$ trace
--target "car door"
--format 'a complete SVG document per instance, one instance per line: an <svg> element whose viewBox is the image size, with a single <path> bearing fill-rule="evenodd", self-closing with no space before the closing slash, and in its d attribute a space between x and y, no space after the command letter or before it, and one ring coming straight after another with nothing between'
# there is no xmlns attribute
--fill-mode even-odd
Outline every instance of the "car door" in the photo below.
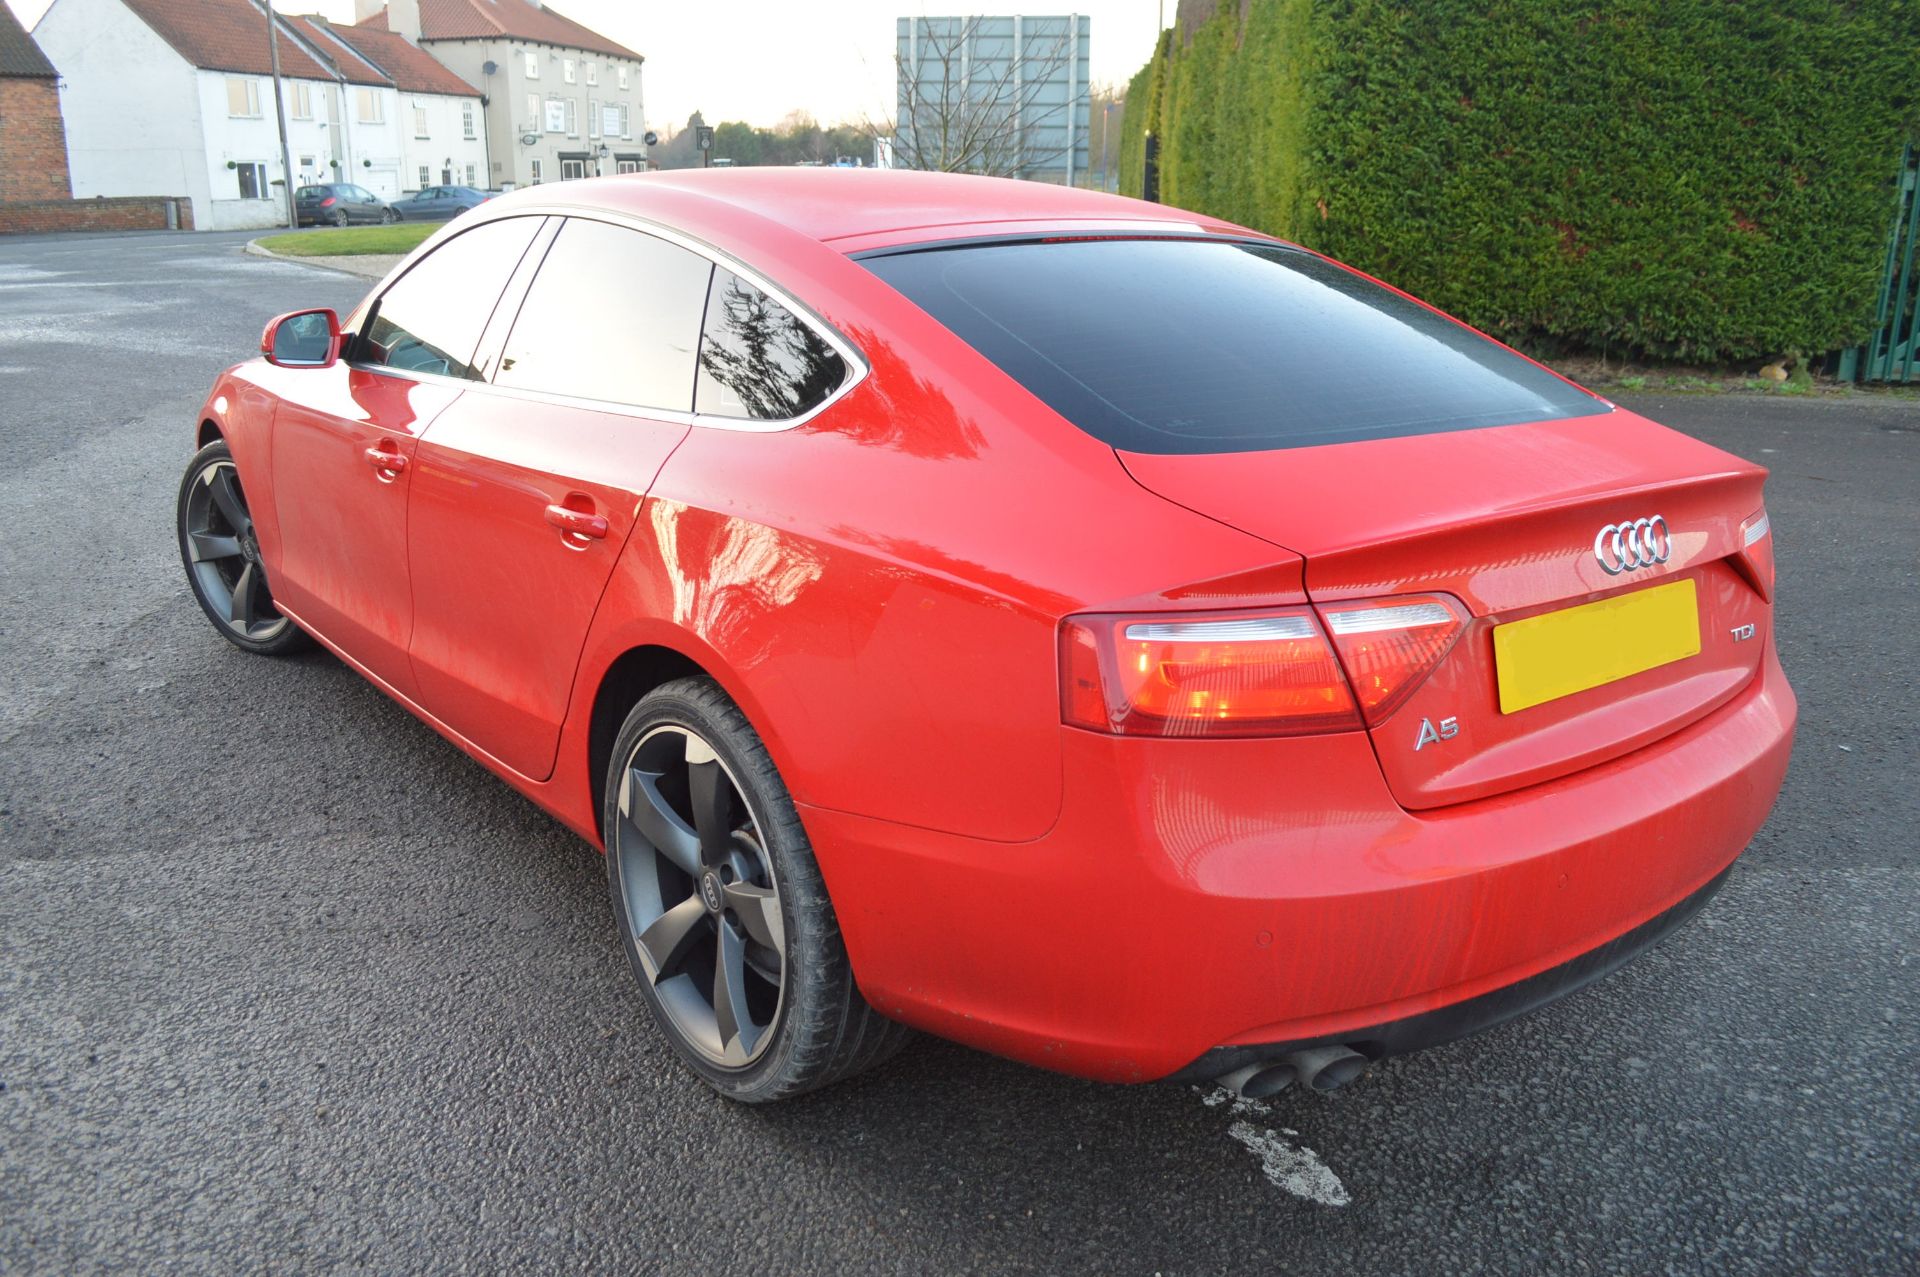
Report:
<svg viewBox="0 0 1920 1277"><path fill-rule="evenodd" d="M407 651L413 616L405 535L407 498L415 480L414 456L419 435L478 378L472 360L493 308L546 218L528 217L488 222L449 240L419 260L363 309L342 363L299 372L276 409L272 454L280 552L272 589L294 614L390 686L411 697L414 683Z"/></svg>
<svg viewBox="0 0 1920 1277"><path fill-rule="evenodd" d="M625 225L576 216L563 221L511 319L501 313L481 350L492 371L490 387L469 391L422 439L408 522L415 619L411 651L423 707L515 772L537 780L551 775L581 648L615 560L641 520L643 498L666 459L690 429L697 351L712 263L690 250Z"/></svg>

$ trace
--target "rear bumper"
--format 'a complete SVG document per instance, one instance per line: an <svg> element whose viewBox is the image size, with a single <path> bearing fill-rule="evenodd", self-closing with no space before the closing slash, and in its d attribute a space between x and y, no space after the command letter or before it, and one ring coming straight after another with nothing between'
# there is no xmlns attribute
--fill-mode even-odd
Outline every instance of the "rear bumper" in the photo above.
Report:
<svg viewBox="0 0 1920 1277"><path fill-rule="evenodd" d="M1394 804L1363 734L1267 741L1129 741L1065 729L1065 803L1054 829L1033 843L991 843L809 807L802 807L863 992L883 1012L940 1035L1059 1071L1119 1082L1164 1078L1278 1044L1369 1041L1379 1055L1445 1040L1520 1013L1615 967L1696 909L1762 824L1784 779L1796 717L1795 699L1771 650L1756 680L1715 713L1630 756L1512 793L1419 813Z"/></svg>
<svg viewBox="0 0 1920 1277"><path fill-rule="evenodd" d="M1732 874L1731 865L1679 903L1629 931L1565 963L1487 993L1403 1019L1311 1039L1215 1048L1167 1079L1176 1082L1207 1082L1247 1066L1270 1061L1294 1051L1325 1045L1344 1045L1374 1059L1426 1049L1481 1032L1546 1006L1611 973L1654 946L1702 910Z"/></svg>

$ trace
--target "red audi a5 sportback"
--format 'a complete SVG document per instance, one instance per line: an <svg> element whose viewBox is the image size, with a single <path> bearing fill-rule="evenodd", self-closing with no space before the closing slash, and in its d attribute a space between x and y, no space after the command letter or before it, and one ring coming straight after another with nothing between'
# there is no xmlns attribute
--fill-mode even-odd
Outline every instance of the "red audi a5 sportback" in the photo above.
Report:
<svg viewBox="0 0 1920 1277"><path fill-rule="evenodd" d="M210 392L179 501L178 534L192 590L224 637L250 652L283 653L310 635L606 854L614 918L654 1019L688 1065L729 1097L766 1101L838 1079L888 1056L912 1026L1031 1063L1100 1080L1218 1079L1248 1095L1345 1083L1370 1061L1482 1029L1575 989L1646 948L1701 907L1764 820L1785 773L1797 709L1770 639L1774 564L1760 468L1614 406L1392 288L1295 246L1180 210L1044 185L933 174L744 170L625 177L529 189L486 203L418 248L342 322L325 310L282 316Z"/></svg>

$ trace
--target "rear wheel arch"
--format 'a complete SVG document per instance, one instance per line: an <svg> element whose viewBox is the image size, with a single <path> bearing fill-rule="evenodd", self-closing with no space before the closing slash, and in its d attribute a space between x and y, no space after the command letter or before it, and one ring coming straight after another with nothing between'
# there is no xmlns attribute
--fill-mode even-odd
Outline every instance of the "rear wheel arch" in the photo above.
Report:
<svg viewBox="0 0 1920 1277"><path fill-rule="evenodd" d="M626 650L608 666L596 689L589 720L588 743L588 777L596 832L604 842L605 834L602 798L614 744L629 712L642 697L660 685L686 676L713 676L706 668L683 652L663 645L645 645Z"/></svg>

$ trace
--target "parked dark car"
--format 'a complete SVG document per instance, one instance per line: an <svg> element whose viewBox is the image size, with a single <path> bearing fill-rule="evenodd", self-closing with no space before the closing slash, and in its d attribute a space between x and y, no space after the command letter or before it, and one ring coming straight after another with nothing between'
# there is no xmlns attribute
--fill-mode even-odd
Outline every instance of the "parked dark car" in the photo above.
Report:
<svg viewBox="0 0 1920 1277"><path fill-rule="evenodd" d="M391 205L367 189L350 182L302 186L296 189L296 214L299 225L331 224L344 227L350 223L391 222L398 220L399 216Z"/></svg>
<svg viewBox="0 0 1920 1277"><path fill-rule="evenodd" d="M403 220L424 221L439 221L448 220L491 199L491 193L470 187L449 185L428 187L414 194L393 202L392 207L397 217Z"/></svg>

